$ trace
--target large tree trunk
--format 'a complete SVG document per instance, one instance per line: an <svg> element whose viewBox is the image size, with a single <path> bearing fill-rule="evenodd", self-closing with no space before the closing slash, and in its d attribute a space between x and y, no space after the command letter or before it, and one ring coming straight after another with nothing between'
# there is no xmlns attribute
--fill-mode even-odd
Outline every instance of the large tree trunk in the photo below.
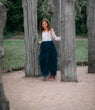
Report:
<svg viewBox="0 0 95 110"><path fill-rule="evenodd" d="M61 36L62 38L61 43L60 47L61 45L61 80L64 81L77 81L76 65L76 56L75 54L76 50L75 46L76 48L75 41L75 0L61 0L60 4L61 8L61 15L60 19L61 17L60 23L61 21Z"/></svg>
<svg viewBox="0 0 95 110"><path fill-rule="evenodd" d="M60 3L61 0L52 0L51 7L51 13L52 11L51 18L51 24L57 36L60 36L60 26L61 28L60 23L60 16L61 12L60 14L61 10ZM60 41L55 41L54 40L55 44L58 54L58 70L60 70Z"/></svg>
<svg viewBox="0 0 95 110"><path fill-rule="evenodd" d="M91 73L95 73L95 0L87 0L87 20L88 34L88 72Z"/></svg>
<svg viewBox="0 0 95 110"><path fill-rule="evenodd" d="M0 45L0 110L9 110L9 103L4 93L4 91L2 81L2 72L1 74L2 68L2 58L4 55L4 50ZM0 35L0 37L1 37L1 36Z"/></svg>
<svg viewBox="0 0 95 110"><path fill-rule="evenodd" d="M38 76L40 75L39 71L38 58L39 50L38 45L37 41L38 43L38 39L37 24L37 0L22 0L23 7L24 17L24 26L25 40L24 38L25 42L25 49L26 53L25 68L25 75L28 77Z"/></svg>
<svg viewBox="0 0 95 110"><path fill-rule="evenodd" d="M6 97L5 96L2 82L2 75L1 70L2 72L3 59L2 59L4 55L4 50L2 46L3 44L3 30L5 25L6 19L6 9L2 3L0 3L0 110L9 110L9 103Z"/></svg>

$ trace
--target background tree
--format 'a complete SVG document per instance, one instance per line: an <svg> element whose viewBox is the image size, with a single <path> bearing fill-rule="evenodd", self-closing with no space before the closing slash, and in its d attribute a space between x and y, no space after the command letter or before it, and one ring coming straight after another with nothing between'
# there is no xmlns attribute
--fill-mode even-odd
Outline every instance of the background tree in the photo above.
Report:
<svg viewBox="0 0 95 110"><path fill-rule="evenodd" d="M48 1L50 0L38 0L37 14L38 28L39 30L39 25L41 20L44 18L47 18L50 22L51 18L50 20L51 14L51 3L50 5L51 1L52 0Z"/></svg>
<svg viewBox="0 0 95 110"><path fill-rule="evenodd" d="M95 0L88 0L87 3L87 19L88 33L88 72L91 73L95 73Z"/></svg>
<svg viewBox="0 0 95 110"><path fill-rule="evenodd" d="M6 26L4 31L5 33L9 32L13 32L24 31L23 22L23 12L21 0L1 0L7 8L8 11L7 12L8 19L7 20ZM87 28L86 23L87 19L86 10L87 4L87 0L76 0L75 4L76 6L76 20L75 18L76 24L76 34L86 34L87 32ZM38 0L37 16L38 26L39 29L39 24L42 18L46 18L50 20L48 21L51 21L50 16L51 18L51 6L50 4L52 0Z"/></svg>
<svg viewBox="0 0 95 110"><path fill-rule="evenodd" d="M87 24L86 26L87 16L86 12L87 6L87 0L76 0L75 4L76 12L76 17L75 22L76 20L75 24L76 22L76 34L86 34L87 32Z"/></svg>
<svg viewBox="0 0 95 110"><path fill-rule="evenodd" d="M9 103L5 95L2 82L2 75L1 70L2 72L3 59L4 55L3 42L3 30L5 25L6 19L6 9L2 3L0 1L0 110L9 110Z"/></svg>
<svg viewBox="0 0 95 110"><path fill-rule="evenodd" d="M60 9L61 5L60 7L61 0L52 0L51 5L51 24L57 36L60 36L60 30L61 32L60 26L61 28L60 20L60 16L61 16L60 14L61 10ZM60 40L59 42L57 41L58 42L54 41L58 54L58 70L60 70L60 59L61 61L60 57L61 59L60 52Z"/></svg>
<svg viewBox="0 0 95 110"><path fill-rule="evenodd" d="M22 1L20 0L1 0L1 2L3 2L7 9L7 19L6 26L4 31L5 33L8 32L12 32L23 31L24 27L23 29L23 16Z"/></svg>

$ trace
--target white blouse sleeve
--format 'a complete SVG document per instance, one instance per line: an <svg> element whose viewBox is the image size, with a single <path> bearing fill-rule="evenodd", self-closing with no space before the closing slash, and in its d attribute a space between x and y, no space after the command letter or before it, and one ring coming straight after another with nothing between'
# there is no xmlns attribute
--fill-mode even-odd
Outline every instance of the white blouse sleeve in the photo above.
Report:
<svg viewBox="0 0 95 110"><path fill-rule="evenodd" d="M61 40L61 37L57 37L53 29L51 29L52 31L52 36L54 40L59 41Z"/></svg>

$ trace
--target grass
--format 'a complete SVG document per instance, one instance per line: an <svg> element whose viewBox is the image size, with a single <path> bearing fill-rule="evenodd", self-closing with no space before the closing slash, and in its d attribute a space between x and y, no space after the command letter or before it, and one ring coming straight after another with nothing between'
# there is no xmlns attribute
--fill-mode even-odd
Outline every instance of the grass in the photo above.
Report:
<svg viewBox="0 0 95 110"><path fill-rule="evenodd" d="M3 45L3 46L5 50L5 55L4 62L3 66L4 64L4 69L7 68L14 67L18 67L22 65L24 65L25 61L25 48L24 41L22 40L11 41L9 40L4 40Z"/></svg>
<svg viewBox="0 0 95 110"><path fill-rule="evenodd" d="M18 67L25 64L25 47L24 40L18 40L20 39L16 40L18 39L14 40L4 40L3 42L3 46L5 50L4 66L4 70L6 68L14 67ZM76 55L77 61L88 61L88 41L86 40L76 40Z"/></svg>
<svg viewBox="0 0 95 110"><path fill-rule="evenodd" d="M77 61L88 61L88 40L76 40L76 57Z"/></svg>

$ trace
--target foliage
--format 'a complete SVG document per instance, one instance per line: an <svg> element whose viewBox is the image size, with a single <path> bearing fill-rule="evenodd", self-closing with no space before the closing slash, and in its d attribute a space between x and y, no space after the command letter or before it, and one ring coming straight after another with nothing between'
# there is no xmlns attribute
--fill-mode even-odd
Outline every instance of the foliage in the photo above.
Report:
<svg viewBox="0 0 95 110"><path fill-rule="evenodd" d="M75 17L76 25L76 34L88 33L87 32L87 24L86 26L87 18L86 12L87 6L87 0L76 0L75 7L76 5L75 9L76 7L76 19Z"/></svg>
<svg viewBox="0 0 95 110"><path fill-rule="evenodd" d="M14 32L14 31L18 32L19 31L23 31L23 15L22 2L21 4L22 0L1 0L7 8L7 21L6 26L4 31L5 33L10 32ZM76 34L86 34L87 32L87 28L86 24L87 18L86 14L87 0L76 0L75 7L76 5L76 16L75 20L76 22ZM51 14L50 9L51 11L50 7L51 9L50 5L50 1L53 1L51 0L38 0L38 6L37 11L38 17L37 15L38 22L38 26L39 28L39 24L42 18L46 18L50 20L48 21L50 21Z"/></svg>
<svg viewBox="0 0 95 110"><path fill-rule="evenodd" d="M22 1L20 0L1 0L1 3L2 1L5 6L6 6L7 10L7 19L6 26L4 31L6 34L9 30L9 32L19 31L23 31L23 16Z"/></svg>
<svg viewBox="0 0 95 110"><path fill-rule="evenodd" d="M38 27L39 27L40 22L43 18L47 18L50 22L50 15L51 17L50 8L50 3L46 0L38 0L38 5L37 12L38 18L37 16L38 22ZM38 29L39 29L40 28L38 28Z"/></svg>

